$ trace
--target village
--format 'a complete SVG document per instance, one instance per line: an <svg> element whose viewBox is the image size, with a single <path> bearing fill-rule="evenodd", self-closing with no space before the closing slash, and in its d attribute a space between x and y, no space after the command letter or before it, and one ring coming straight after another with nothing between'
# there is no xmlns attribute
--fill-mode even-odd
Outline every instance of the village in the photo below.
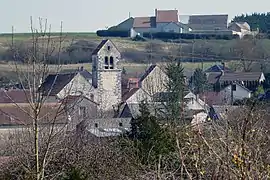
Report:
<svg viewBox="0 0 270 180"><path fill-rule="evenodd" d="M0 166L0 179L49 179L176 179L268 179L270 174L269 167L269 97L269 80L261 64L261 68L251 69L252 62L258 63L262 59L253 60L243 57L231 60L210 58L211 66L204 67L203 57L192 70L184 67L183 63L195 64L192 53L184 62L180 54L170 52L172 47L178 50L186 43L172 43L167 46L167 53L159 52L162 60L152 56L152 52L144 52L149 59L144 71L128 72L123 65L139 60L127 58L121 45L122 39L107 37L99 38L99 43L90 53L86 52L88 61L67 72L61 70L62 63L50 65L46 58L50 50L40 53L42 48L49 47L46 43L52 37L43 35L35 37L33 32L32 49L27 51L24 62L15 61L15 68L19 81L0 87ZM155 10L155 15L147 17L130 17L119 24L108 29L115 31L128 31L131 39L123 39L133 45L138 37L140 41L156 41L143 36L148 33L163 33L221 34L238 35L240 40L249 37L256 38L259 32L259 27L255 32L247 22L232 22L228 24L228 15L207 15L179 16L177 10ZM230 62L239 63L245 67L231 69ZM21 57L12 51L15 58Z"/></svg>

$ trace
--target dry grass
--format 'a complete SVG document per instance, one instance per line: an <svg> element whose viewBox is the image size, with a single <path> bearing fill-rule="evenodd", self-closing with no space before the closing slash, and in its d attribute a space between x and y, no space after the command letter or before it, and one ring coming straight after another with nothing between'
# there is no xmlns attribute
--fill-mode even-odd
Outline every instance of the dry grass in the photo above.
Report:
<svg viewBox="0 0 270 180"><path fill-rule="evenodd" d="M134 73L139 72L137 73L144 71L148 66L148 64L130 63L124 63L119 65L124 68L125 68L126 72L129 73ZM84 63L82 64L75 64L61 65L60 70L60 71L67 72L71 72L76 70L82 66L83 66L85 70L91 71L91 63ZM16 72L16 67L14 64L10 63L8 64L0 64L0 71L3 72L9 73L10 72ZM187 70L191 71L199 67L201 67L201 63L183 63L183 67ZM26 65L17 65L20 71L28 71L29 69L30 68ZM57 68L57 66L55 65L49 65L49 70L50 68L51 73L56 72ZM204 69L206 69L216 63L208 62L206 63L204 63ZM160 64L163 65L165 64Z"/></svg>

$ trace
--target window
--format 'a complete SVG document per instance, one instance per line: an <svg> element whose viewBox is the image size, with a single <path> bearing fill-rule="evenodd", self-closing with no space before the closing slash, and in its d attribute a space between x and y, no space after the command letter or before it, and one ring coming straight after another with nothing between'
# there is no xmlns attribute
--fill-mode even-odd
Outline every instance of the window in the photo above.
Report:
<svg viewBox="0 0 270 180"><path fill-rule="evenodd" d="M109 46L107 46L108 51L110 51L111 47Z"/></svg>
<svg viewBox="0 0 270 180"><path fill-rule="evenodd" d="M114 69L114 59L111 55L110 58L110 69Z"/></svg>
<svg viewBox="0 0 270 180"><path fill-rule="evenodd" d="M98 128L98 123L95 123L95 128Z"/></svg>
<svg viewBox="0 0 270 180"><path fill-rule="evenodd" d="M105 56L105 61L104 65L105 63L104 67L105 69L109 69L109 63L108 56Z"/></svg>
<svg viewBox="0 0 270 180"><path fill-rule="evenodd" d="M120 122L119 125L121 127L124 125Z"/></svg>
<svg viewBox="0 0 270 180"><path fill-rule="evenodd" d="M80 107L80 114L82 117L86 117L86 107L82 107L84 106Z"/></svg>

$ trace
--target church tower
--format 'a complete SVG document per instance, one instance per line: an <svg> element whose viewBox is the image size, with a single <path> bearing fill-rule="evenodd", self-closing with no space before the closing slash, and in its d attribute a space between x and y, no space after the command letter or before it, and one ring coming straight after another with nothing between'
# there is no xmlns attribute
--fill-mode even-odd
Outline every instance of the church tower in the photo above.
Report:
<svg viewBox="0 0 270 180"><path fill-rule="evenodd" d="M100 105L100 111L107 115L109 112L113 114L114 109L121 101L121 78L122 68L117 64L121 58L121 54L120 52L111 40L107 39L102 41L92 53L92 84L95 89L96 87L97 92L96 97L97 101Z"/></svg>

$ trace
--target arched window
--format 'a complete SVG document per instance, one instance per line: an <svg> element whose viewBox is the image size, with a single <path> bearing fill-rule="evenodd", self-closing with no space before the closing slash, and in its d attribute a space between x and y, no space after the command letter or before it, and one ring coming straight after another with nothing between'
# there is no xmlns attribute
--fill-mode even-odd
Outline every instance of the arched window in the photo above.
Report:
<svg viewBox="0 0 270 180"><path fill-rule="evenodd" d="M114 69L114 59L111 55L110 58L110 64L109 65L110 69Z"/></svg>
<svg viewBox="0 0 270 180"><path fill-rule="evenodd" d="M105 56L104 68L107 69L109 69L109 61L108 56Z"/></svg>

